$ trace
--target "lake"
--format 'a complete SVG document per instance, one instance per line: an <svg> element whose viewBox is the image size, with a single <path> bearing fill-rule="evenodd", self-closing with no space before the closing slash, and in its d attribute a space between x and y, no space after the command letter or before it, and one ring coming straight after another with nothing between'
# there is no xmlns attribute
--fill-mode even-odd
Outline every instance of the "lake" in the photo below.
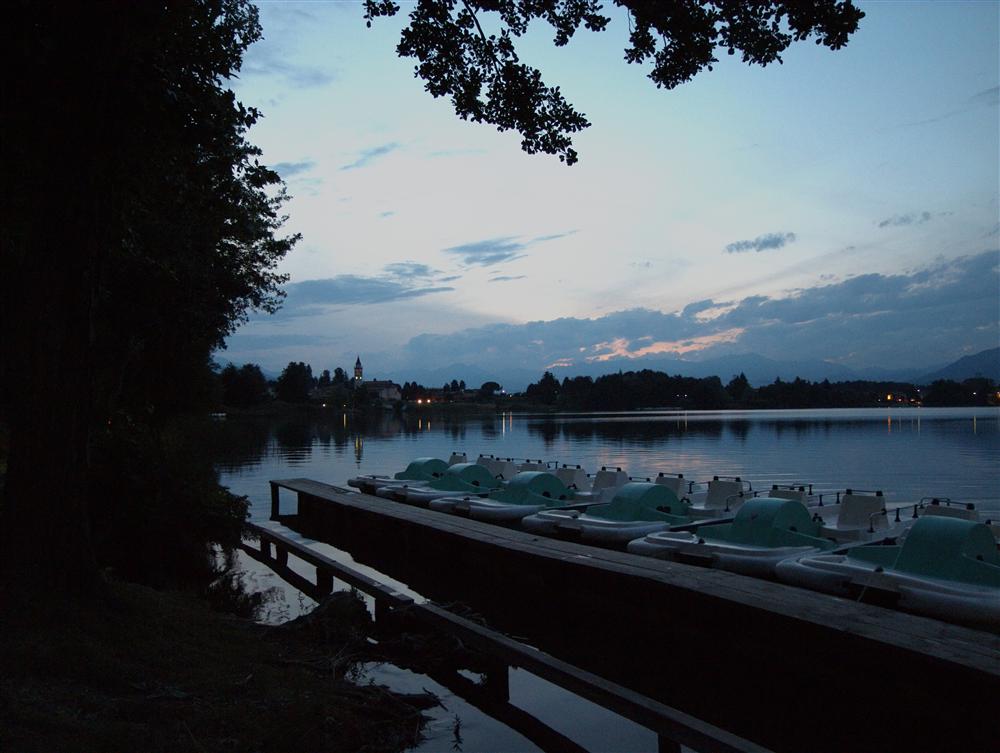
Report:
<svg viewBox="0 0 1000 753"><path fill-rule="evenodd" d="M773 483L811 483L816 490L854 489L883 490L890 500L903 501L936 495L969 502L1000 500L1000 408L930 408L572 414L501 414L485 417L386 415L353 419L346 415L268 418L235 418L219 422L217 442L221 483L250 498L252 519L268 518L270 478L306 477L341 485L357 474L401 471L412 458L427 456L446 458L454 451L464 451L472 461L479 453L582 464L591 473L603 466L619 466L634 476L655 476L657 472L682 473L688 480L705 481L714 475L741 476L759 490Z"/></svg>
<svg viewBox="0 0 1000 753"><path fill-rule="evenodd" d="M421 455L446 458L454 451L464 451L472 461L479 453L581 464L591 472L603 466L620 466L635 477L677 472L699 482L717 475L739 475L761 490L772 483L812 483L816 489L882 489L891 500L915 500L930 495L1000 506L1000 408L905 409L567 414L509 414L470 417L409 414L354 418L340 414L257 418L239 417L216 422L210 433L222 483L251 500L251 518L266 522L270 512L269 479L305 477L340 485L359 473L395 472ZM521 670L511 670L511 702L589 750L657 750L653 733ZM373 680L401 692L433 691L445 706L431 711L420 753L453 750L505 753L540 750L530 741L425 677L386 664L366 667L361 681ZM250 586L283 590L286 598L268 616L272 620L294 617L313 603L287 587L268 569L244 558ZM315 549L372 575L380 575L327 544L313 543ZM300 567L302 575L311 577L310 567Z"/></svg>

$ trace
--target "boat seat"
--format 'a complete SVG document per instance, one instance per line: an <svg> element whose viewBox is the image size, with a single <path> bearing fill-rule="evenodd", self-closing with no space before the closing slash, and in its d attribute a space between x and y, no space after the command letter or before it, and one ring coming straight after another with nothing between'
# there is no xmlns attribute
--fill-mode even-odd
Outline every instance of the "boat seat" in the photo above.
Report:
<svg viewBox="0 0 1000 753"><path fill-rule="evenodd" d="M517 465L518 472L543 472L548 471L547 464L540 460L536 461L528 460Z"/></svg>
<svg viewBox="0 0 1000 753"><path fill-rule="evenodd" d="M708 509L724 509L735 501L733 498L741 498L744 491L743 482L739 480L721 479L714 479L708 483L708 491L705 500L704 506Z"/></svg>
<svg viewBox="0 0 1000 753"><path fill-rule="evenodd" d="M683 474L670 474L658 473L653 483L660 486L664 486L678 496L683 494L684 479Z"/></svg>
<svg viewBox="0 0 1000 753"><path fill-rule="evenodd" d="M587 490L591 486L589 477L584 469L580 466L570 466L565 465L556 469L555 474L564 485L580 490Z"/></svg>
<svg viewBox="0 0 1000 753"><path fill-rule="evenodd" d="M509 459L497 459L493 475L497 478L509 481L517 475L518 471L517 466Z"/></svg>
<svg viewBox="0 0 1000 753"><path fill-rule="evenodd" d="M495 477L499 471L499 461L491 455L481 455L477 458L476 463L483 466Z"/></svg>
<svg viewBox="0 0 1000 753"><path fill-rule="evenodd" d="M966 520L979 521L978 513L974 505L958 503L950 504L942 504L940 500L934 499L919 511L919 515L935 515L958 518Z"/></svg>
<svg viewBox="0 0 1000 753"><path fill-rule="evenodd" d="M805 505L808 505L808 494L805 487L800 487L788 486L780 487L774 484L768 494L769 498L785 499L797 501Z"/></svg>
<svg viewBox="0 0 1000 753"><path fill-rule="evenodd" d="M466 453L462 452L462 453L453 452L450 456L448 462L449 466L455 465L459 463L464 463L468 462L467 458Z"/></svg>
<svg viewBox="0 0 1000 753"><path fill-rule="evenodd" d="M610 500L616 490L630 481L627 472L617 469L612 470L602 467L602 469L595 474L589 490L591 497L597 497L603 500Z"/></svg>
<svg viewBox="0 0 1000 753"><path fill-rule="evenodd" d="M848 529L889 528L888 515L880 515L876 514L885 510L885 498L880 495L867 495L848 493L842 497L839 507L836 523L836 529Z"/></svg>

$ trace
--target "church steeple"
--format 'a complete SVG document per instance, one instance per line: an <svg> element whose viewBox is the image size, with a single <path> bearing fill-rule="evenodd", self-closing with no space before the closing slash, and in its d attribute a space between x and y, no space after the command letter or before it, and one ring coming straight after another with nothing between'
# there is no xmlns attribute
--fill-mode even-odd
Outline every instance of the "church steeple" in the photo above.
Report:
<svg viewBox="0 0 1000 753"><path fill-rule="evenodd" d="M363 368L360 360L360 356L358 356L354 367L354 381L356 385L361 383L363 380Z"/></svg>

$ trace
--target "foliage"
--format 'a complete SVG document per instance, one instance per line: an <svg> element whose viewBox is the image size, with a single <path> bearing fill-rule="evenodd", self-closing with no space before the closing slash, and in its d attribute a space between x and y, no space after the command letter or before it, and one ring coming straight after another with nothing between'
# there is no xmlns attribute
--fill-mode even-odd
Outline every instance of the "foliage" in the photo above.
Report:
<svg viewBox="0 0 1000 753"><path fill-rule="evenodd" d="M109 420L136 427L142 444L156 442L173 415L208 403L214 382L209 355L252 309L271 311L279 304L283 279L274 268L298 237L279 237L284 191L278 175L259 163L260 151L245 138L260 113L239 103L228 87L248 46L261 36L256 9L245 0L194 0L184 3L119 3L71 4L17 0L7 4L0 40L11 75L4 83L0 161L5 179L0 205L3 254L0 383L10 428L11 450L3 512L2 573L13 581L67 589L86 588L97 580L88 528L87 492L90 458L128 463L131 454L94 448ZM150 482L133 477L146 473L161 480L154 464L118 466L125 488L152 489ZM210 510L227 507L226 499L206 486L204 521L223 519ZM41 539L50 546L43 562L30 555ZM147 446L139 455L155 459L157 450Z"/></svg>
<svg viewBox="0 0 1000 753"><path fill-rule="evenodd" d="M278 398L287 402L303 402L309 399L310 393L315 385L311 366L302 362L290 362L276 381L276 393Z"/></svg>
<svg viewBox="0 0 1000 753"><path fill-rule="evenodd" d="M121 416L95 435L89 481L90 519L97 561L123 578L159 588L178 587L200 590L208 588L221 574L225 562L216 553L231 554L239 542L248 507L246 497L237 497L218 485L216 473L209 458L191 438L195 432L173 424L164 432L156 433Z"/></svg>
<svg viewBox="0 0 1000 753"><path fill-rule="evenodd" d="M396 53L416 59L415 74L425 81L425 89L435 97L449 96L459 118L495 125L499 131L516 130L521 134L524 152L555 154L568 165L578 161L570 136L590 125L585 116L566 101L559 88L546 86L538 69L521 61L514 41L543 19L554 29L554 45L565 46L580 27L596 32L605 30L610 21L598 0L417 0L409 15L409 24L402 32ZM744 63L764 66L777 61L792 42L810 38L834 50L844 46L864 15L850 0L816 0L806 3L783 0L762 0L750 3L739 0L681 0L677 2L649 2L645 0L615 0L614 4L627 12L630 34L624 60L637 64L653 63L648 76L659 87L671 89L692 79L696 74L716 63L719 49L733 56L738 50ZM377 17L395 15L400 7L392 0L364 0L367 26ZM488 35L483 26L498 29L498 33ZM489 22L480 18L491 13Z"/></svg>
<svg viewBox="0 0 1000 753"><path fill-rule="evenodd" d="M224 368L220 374L223 403L228 406L239 407L248 407L265 402L268 397L268 382L258 365L248 363L237 369L234 364L230 364Z"/></svg>
<svg viewBox="0 0 1000 753"><path fill-rule="evenodd" d="M730 408L757 408L762 409L872 407L888 405L983 405L1000 403L998 387L987 379L967 380L961 384L939 379L926 392L911 383L856 381L831 383L827 380L814 383L798 378L788 382L778 378L772 384L754 388L742 373L733 378L724 389L718 377L701 378L674 376L651 370L602 375L595 380L588 376L566 377L560 385L548 371L539 382L528 386L524 396L531 401L568 410L635 410L647 408L673 408L707 410Z"/></svg>

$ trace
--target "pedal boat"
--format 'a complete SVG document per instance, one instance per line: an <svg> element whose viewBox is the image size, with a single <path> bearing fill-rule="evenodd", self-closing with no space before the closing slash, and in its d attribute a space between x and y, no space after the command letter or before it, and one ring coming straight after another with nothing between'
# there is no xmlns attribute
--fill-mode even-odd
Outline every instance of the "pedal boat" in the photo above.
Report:
<svg viewBox="0 0 1000 753"><path fill-rule="evenodd" d="M1000 553L996 539L987 524L941 515L926 515L917 519L900 543L892 545L863 545L852 547L843 554L814 554L786 560L777 566L777 577L788 583L841 596L890 604L904 610L985 629L1000 633Z"/></svg>
<svg viewBox="0 0 1000 753"><path fill-rule="evenodd" d="M664 485L647 482L629 482L617 488L610 502L594 503L584 507L543 510L521 520L521 527L528 531L545 535L569 537L604 546L622 547L633 539L655 531L665 531L668 527L692 523L687 504Z"/></svg>
<svg viewBox="0 0 1000 753"><path fill-rule="evenodd" d="M462 495L484 495L502 486L502 481L493 477L485 467L477 463L459 463L447 468L441 476L428 482L402 485L394 484L380 487L375 492L379 496L425 507L431 500L443 497Z"/></svg>
<svg viewBox="0 0 1000 753"><path fill-rule="evenodd" d="M374 494L378 488L388 486L419 483L428 483L443 476L450 465L439 459L431 457L421 457L410 462L406 469L391 476L381 475L361 475L348 480L348 486L356 488L365 493Z"/></svg>
<svg viewBox="0 0 1000 753"><path fill-rule="evenodd" d="M654 532L629 542L626 549L631 553L707 566L759 577L773 577L777 564L786 559L833 549L835 543L820 536L821 523L813 519L808 509L799 501L779 498L759 497L744 501L731 522L700 526L693 531L666 531Z"/></svg>
<svg viewBox="0 0 1000 753"><path fill-rule="evenodd" d="M550 507L565 505L573 500L573 493L552 473L541 471L522 471L514 476L506 486L492 491L486 497L472 496L451 496L432 500L427 504L431 509L446 512L450 512L489 522L505 524L515 523L527 516Z"/></svg>

